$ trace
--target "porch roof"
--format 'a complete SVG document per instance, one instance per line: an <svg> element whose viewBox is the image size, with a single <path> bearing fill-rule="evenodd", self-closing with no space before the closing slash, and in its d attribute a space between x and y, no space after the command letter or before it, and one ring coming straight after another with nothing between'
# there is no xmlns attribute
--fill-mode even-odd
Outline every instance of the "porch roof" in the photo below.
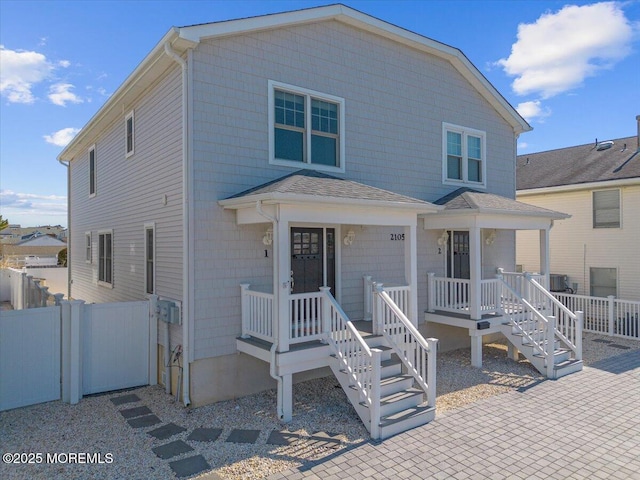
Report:
<svg viewBox="0 0 640 480"><path fill-rule="evenodd" d="M483 228L509 228L516 229L539 228L544 223L549 224L554 220L568 219L570 215L528 204L495 194L478 191L464 187L456 190L442 197L433 203L443 207L440 211L426 217L425 228L447 228L447 221L455 220L456 226L461 227L460 222L465 222L472 226L479 226Z"/></svg>
<svg viewBox="0 0 640 480"><path fill-rule="evenodd" d="M343 179L315 171L307 170L301 170L256 187L249 189L227 198L219 201L219 204L226 208L235 209L245 208L255 205L257 201L267 204L331 204L341 206L377 207L388 209L412 210L416 213L430 213L438 211L441 207L428 202L350 180Z"/></svg>

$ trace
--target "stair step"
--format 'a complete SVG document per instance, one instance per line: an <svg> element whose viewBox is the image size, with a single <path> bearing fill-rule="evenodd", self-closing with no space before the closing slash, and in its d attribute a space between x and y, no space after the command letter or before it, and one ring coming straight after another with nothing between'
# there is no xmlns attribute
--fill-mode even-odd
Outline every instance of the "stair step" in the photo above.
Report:
<svg viewBox="0 0 640 480"><path fill-rule="evenodd" d="M420 389L412 387L397 392L381 397L380 402L380 412L381 416L387 416L399 411L401 411L418 405L422 403L422 399L424 392ZM366 406L365 402L362 404Z"/></svg>
<svg viewBox="0 0 640 480"><path fill-rule="evenodd" d="M582 360L571 359L560 363L554 366L554 378L557 379L570 374L581 371L583 368L583 364Z"/></svg>
<svg viewBox="0 0 640 480"><path fill-rule="evenodd" d="M380 435L381 439L388 438L396 434L427 424L435 418L435 407L431 406L422 405L413 407L382 417L379 424L380 430Z"/></svg>
<svg viewBox="0 0 640 480"><path fill-rule="evenodd" d="M426 414L432 411L435 411L435 407L427 405L419 405L382 417L380 420L379 425L382 427L386 426L406 420L417 416Z"/></svg>

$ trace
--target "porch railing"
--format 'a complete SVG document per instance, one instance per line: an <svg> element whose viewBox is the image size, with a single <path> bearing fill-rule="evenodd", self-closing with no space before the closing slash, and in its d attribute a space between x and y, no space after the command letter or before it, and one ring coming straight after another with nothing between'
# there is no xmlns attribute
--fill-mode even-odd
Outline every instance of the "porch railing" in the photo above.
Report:
<svg viewBox="0 0 640 480"><path fill-rule="evenodd" d="M505 272L503 268L498 268L497 273L502 276L502 280L516 292L522 295L523 289L527 284L526 275L538 282L543 287L548 290L548 286L546 284L546 276L538 273L518 272Z"/></svg>
<svg viewBox="0 0 640 480"><path fill-rule="evenodd" d="M636 301L617 299L613 296L605 297L600 297L561 293L553 293L553 296L569 309L573 311L584 311L584 331L628 338L640 338L640 301Z"/></svg>
<svg viewBox="0 0 640 480"><path fill-rule="evenodd" d="M435 406L436 394L436 353L437 339L424 339L384 287L377 283L374 290L375 298L373 315L374 333L381 334L387 339L411 376L425 393L429 405Z"/></svg>
<svg viewBox="0 0 640 480"><path fill-rule="evenodd" d="M427 285L428 295L428 311L433 312L437 310L447 312L469 314L471 309L471 281L467 279L436 277L434 273L429 273ZM499 282L495 279L486 279L480 281L480 300L479 313L486 314L499 312L501 308Z"/></svg>
<svg viewBox="0 0 640 480"><path fill-rule="evenodd" d="M272 294L249 290L250 284L241 284L242 325L242 337L246 338L250 336L270 342L274 342L273 317L274 295Z"/></svg>
<svg viewBox="0 0 640 480"><path fill-rule="evenodd" d="M290 339L291 344L323 339L322 317L321 313L322 309L322 299L324 295L323 291L290 295L291 332Z"/></svg>

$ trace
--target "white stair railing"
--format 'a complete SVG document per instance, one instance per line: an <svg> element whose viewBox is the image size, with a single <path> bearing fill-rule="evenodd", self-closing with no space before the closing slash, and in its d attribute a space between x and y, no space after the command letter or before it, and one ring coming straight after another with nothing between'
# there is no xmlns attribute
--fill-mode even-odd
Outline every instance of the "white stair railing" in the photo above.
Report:
<svg viewBox="0 0 640 480"><path fill-rule="evenodd" d="M325 340L340 364L349 377L351 385L357 389L361 401L369 407L371 427L370 433L373 438L379 438L380 406L381 351L368 346L346 314L331 294L328 287L321 287L322 294L322 315L323 329L326 333Z"/></svg>
<svg viewBox="0 0 640 480"><path fill-rule="evenodd" d="M436 348L438 340L433 338L424 339L415 327L385 290L382 284L376 284L374 290L375 297L373 317L374 325L374 333L383 334L419 387L424 391L430 406L435 406L436 394Z"/></svg>

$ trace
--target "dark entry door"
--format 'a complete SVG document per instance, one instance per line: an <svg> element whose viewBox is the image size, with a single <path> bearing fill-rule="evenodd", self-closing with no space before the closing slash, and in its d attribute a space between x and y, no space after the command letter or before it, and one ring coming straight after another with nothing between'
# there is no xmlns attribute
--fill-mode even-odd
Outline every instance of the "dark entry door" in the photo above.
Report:
<svg viewBox="0 0 640 480"><path fill-rule="evenodd" d="M470 279L470 259L469 236L469 231L452 231L449 238L448 260L447 269L447 276L451 278Z"/></svg>
<svg viewBox="0 0 640 480"><path fill-rule="evenodd" d="M324 228L292 227L291 232L291 278L292 282L291 293L295 294L300 293L317 292L321 286L328 285L334 294L335 274L335 238L334 229L326 229L326 253L325 251ZM327 260L327 279L324 270L325 255Z"/></svg>

